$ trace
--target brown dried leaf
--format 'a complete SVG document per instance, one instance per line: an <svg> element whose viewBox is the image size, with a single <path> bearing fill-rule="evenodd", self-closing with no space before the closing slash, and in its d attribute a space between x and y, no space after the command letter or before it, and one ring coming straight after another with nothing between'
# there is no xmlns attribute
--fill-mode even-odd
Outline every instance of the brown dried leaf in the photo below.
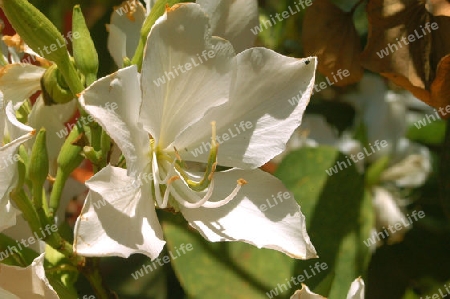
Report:
<svg viewBox="0 0 450 299"><path fill-rule="evenodd" d="M369 23L369 33L368 42L361 56L361 61L363 66L388 78L396 84L410 91L418 98L430 105L437 108L450 103L450 94L443 92L445 85L442 80L448 80L449 76L443 72L448 71L445 61L439 71L439 83L435 84L433 82L437 76L438 65L443 57L450 52L450 18L446 16L435 16L428 11L433 11L436 15L450 12L448 0L431 0L426 4L417 0L369 0L367 7ZM433 93L430 92L433 84Z"/></svg>
<svg viewBox="0 0 450 299"><path fill-rule="evenodd" d="M339 69L349 71L350 75L334 83L338 86L342 86L358 82L361 78L364 71L360 64L359 55L361 51L360 40L354 25L352 18L352 13L348 13L344 12L328 0L315 0L311 6L306 10L302 30L302 42L306 56L318 56L318 71L331 79Z"/></svg>

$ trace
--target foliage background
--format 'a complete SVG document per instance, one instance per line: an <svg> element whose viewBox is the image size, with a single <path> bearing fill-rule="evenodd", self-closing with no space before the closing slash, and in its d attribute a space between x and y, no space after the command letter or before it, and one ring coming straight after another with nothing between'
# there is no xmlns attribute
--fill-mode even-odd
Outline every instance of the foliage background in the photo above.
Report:
<svg viewBox="0 0 450 299"><path fill-rule="evenodd" d="M374 214L366 178L367 172L361 175L352 167L329 178L324 171L345 157L332 147L305 148L291 152L278 167L275 173L294 194L306 217L310 236L320 256L319 260L305 261L295 261L275 251L258 249L243 243L208 243L197 233L189 229L181 216L159 211L170 250L174 250L178 243L193 243L194 250L185 256L137 280L130 275L151 261L142 255L135 255L128 259L106 258L102 260L102 269L108 285L122 298L266 298L265 293L291 277L299 274L317 261L328 263L329 270L305 282L312 290L333 299L345 298L351 281L360 275L365 279L367 299L411 299L435 293L450 280L450 231L448 207L448 195L439 194L438 165L445 167L440 159L445 129L444 121L440 121L429 128L418 131L410 128L409 137L427 146L433 154L433 172L423 186L414 190L403 190L410 200L407 211L424 210L427 218L414 224L414 228L407 233L403 241L394 245L383 245L373 255L362 241L367 238L374 221ZM120 5L121 1L97 0L63 1L29 0L49 17L62 32L70 31L70 16L73 5L79 3L84 10L100 60L99 78L116 70L106 47L107 34L105 26L109 21L114 6ZM313 96L306 114L321 114L331 124L341 131L353 125L357 112L352 106L341 101L343 95L356 90L356 84L344 87L330 87L326 90ZM257 45L264 46L286 55L303 58L302 29L304 10L264 31L258 37ZM295 4L293 0L260 0L260 20ZM363 47L367 39L368 26L363 4L356 11L353 18ZM80 296L93 294L88 283L81 277L78 283ZM348 12L356 2L352 0L341 0L333 3ZM295 292L294 287L277 298L288 298ZM324 77L318 74L317 82L323 81ZM359 139L364 142L363 133Z"/></svg>

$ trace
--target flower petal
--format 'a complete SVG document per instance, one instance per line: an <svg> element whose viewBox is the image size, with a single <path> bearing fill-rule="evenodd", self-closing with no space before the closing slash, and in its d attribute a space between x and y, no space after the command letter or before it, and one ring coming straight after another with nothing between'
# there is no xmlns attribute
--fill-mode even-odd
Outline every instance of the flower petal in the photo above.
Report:
<svg viewBox="0 0 450 299"><path fill-rule="evenodd" d="M190 125L202 118L206 111L225 102L228 97L231 79L234 51L228 42L210 37L209 20L198 4L181 4L173 7L164 14L154 25L149 35L143 61L142 74L143 103L140 115L140 119L146 129L155 139L160 148L164 149L172 143L178 135ZM206 130L211 130L208 123Z"/></svg>
<svg viewBox="0 0 450 299"><path fill-rule="evenodd" d="M0 232L16 223L16 217L19 211L14 208L9 201L9 195L17 183L18 177L17 160L17 151L20 145L33 137L34 133L33 129L20 123L15 117L12 102L9 103L5 111L4 107L0 107L0 114L6 117L0 121L5 122L6 120L10 138L13 140L0 148L0 169L1 171L0 180Z"/></svg>
<svg viewBox="0 0 450 299"><path fill-rule="evenodd" d="M32 127L40 129L42 127L46 129L47 133L47 137L46 142L48 154L51 165L51 169L50 174L54 175L56 170L56 159L59 154L61 147L70 131L68 129L65 124L74 114L77 108L77 102L73 101L63 104L54 105L50 106L46 106L41 95L34 104L31 112L28 117L28 122Z"/></svg>
<svg viewBox="0 0 450 299"><path fill-rule="evenodd" d="M352 283L349 291L347 295L347 299L364 299L365 284L364 283L363 279L360 277L353 281Z"/></svg>
<svg viewBox="0 0 450 299"><path fill-rule="evenodd" d="M310 240L306 230L305 218L293 197L278 179L258 169L248 171L244 170L233 169L225 172L215 173L214 178L216 185L221 187L214 189L211 201L218 201L227 197L236 186L236 181L240 178L244 178L248 183L242 187L235 198L227 204L219 208L200 208L190 209L182 208L181 211L190 224L199 231L207 239L212 242L225 241L242 241L256 246L260 248L268 248L280 251L291 257L302 259L307 259L317 257L316 251Z"/></svg>
<svg viewBox="0 0 450 299"><path fill-rule="evenodd" d="M17 296L16 298L51 299L57 299L59 298L56 292L50 284L45 275L44 265L44 253L43 253L33 261L31 265L25 268L0 264L0 288L9 293ZM16 297L2 297L0 298L14 298Z"/></svg>
<svg viewBox="0 0 450 299"><path fill-rule="evenodd" d="M295 292L293 296L290 297L290 299L326 299L326 298L312 292L310 290L305 284L302 284L302 289Z"/></svg>
<svg viewBox="0 0 450 299"><path fill-rule="evenodd" d="M394 181L396 185L400 187L413 188L420 186L425 182L432 170L431 159L430 153L427 147L415 143L405 138L401 138L398 142L397 151L393 158L393 165L392 165L382 173L381 180L386 181Z"/></svg>
<svg viewBox="0 0 450 299"><path fill-rule="evenodd" d="M211 19L211 23L212 35L221 37L230 41L237 52L240 52L252 46L256 39L256 35L252 33L251 29L259 25L258 3L254 0L237 0L233 1L211 0L197 0L196 2L204 9Z"/></svg>
<svg viewBox="0 0 450 299"><path fill-rule="evenodd" d="M44 68L29 64L10 64L0 69L0 86L6 100L7 101L12 101L14 105L23 101L29 97L37 91L41 89L40 80L46 70Z"/></svg>
<svg viewBox="0 0 450 299"><path fill-rule="evenodd" d="M137 117L141 100L141 96L137 70L135 66L130 66L108 76L100 79L95 82L82 93L79 99L80 103L85 109L106 131L117 144L122 151L126 159L127 163L128 173L132 176L139 175L149 162L147 154L150 150L150 145L148 136L137 122Z"/></svg>
<svg viewBox="0 0 450 299"><path fill-rule="evenodd" d="M86 183L91 190L88 195L82 211L75 225L75 233L74 249L78 254L86 256L113 256L128 257L134 253L142 253L153 259L159 255L165 243L162 232L151 197L149 188L141 188L133 184L136 180L126 175L126 169L106 166Z"/></svg>
<svg viewBox="0 0 450 299"><path fill-rule="evenodd" d="M123 58L125 57L132 58L136 50L140 37L140 30L144 22L146 11L142 4L138 1L124 1L120 7L116 7L111 16L111 22L108 27L109 31L107 46L110 53L117 66L121 69L123 66Z"/></svg>
<svg viewBox="0 0 450 299"><path fill-rule="evenodd" d="M381 231L390 226L392 227L399 223L402 224L400 229L395 230L393 233L388 234L389 237L388 242L390 244L396 243L402 241L405 234L407 230L411 228L408 220L404 214L401 210L393 194L386 189L379 187L375 187L377 188L373 188L373 194L372 201L377 221L377 229ZM406 223L408 226L403 225Z"/></svg>
<svg viewBox="0 0 450 299"><path fill-rule="evenodd" d="M296 128L300 125L304 111L309 101L314 83L316 64L316 58L298 59L284 56L270 50L262 48L252 48L237 55L238 72L233 77L234 81L229 102L219 107L212 109L197 123L185 131L177 141L176 147L182 150L182 157L187 160L202 162L206 161L207 155L206 145L211 139L210 130L204 130L212 120L217 122L217 137L221 138L218 157L219 165L239 167L240 168L259 167L283 151L287 142Z"/></svg>

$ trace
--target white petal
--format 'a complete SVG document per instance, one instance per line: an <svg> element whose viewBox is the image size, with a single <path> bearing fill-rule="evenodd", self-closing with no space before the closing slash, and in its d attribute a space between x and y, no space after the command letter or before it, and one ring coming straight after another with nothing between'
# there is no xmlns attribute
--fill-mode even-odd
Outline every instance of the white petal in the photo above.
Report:
<svg viewBox="0 0 450 299"><path fill-rule="evenodd" d="M16 140L22 143L32 137L34 133L34 129L32 127L25 125L19 121L16 117L15 111L12 102L9 102L5 110L7 122L6 125L8 133L11 140Z"/></svg>
<svg viewBox="0 0 450 299"><path fill-rule="evenodd" d="M290 297L290 299L326 299L326 298L312 292L310 290L305 284L302 284L302 289L295 292L293 296Z"/></svg>
<svg viewBox="0 0 450 299"><path fill-rule="evenodd" d="M49 106L46 106L43 100L42 96L40 96L34 105L28 119L28 123L33 127L38 129L45 128L47 133L46 142L49 158L51 165L51 169L50 173L54 174L56 163L56 159L60 151L61 147L70 131L65 125L65 124L75 113L77 106L77 101L71 101L68 103Z"/></svg>
<svg viewBox="0 0 450 299"><path fill-rule="evenodd" d="M235 75L229 102L224 105L210 110L202 120L187 130L177 141L177 148L181 149L184 159L202 162L206 161L207 154L199 155L199 149L206 153L206 145L211 139L210 130L204 130L212 120L217 122L217 137L223 139L219 147L218 164L226 166L232 166L242 168L259 167L284 150L287 142L296 128L300 125L304 111L309 101L315 78L316 59L312 57L305 59L299 59L283 56L270 50L262 48L253 48L238 54L238 71ZM294 96L296 99L293 106L290 101Z"/></svg>
<svg viewBox="0 0 450 299"><path fill-rule="evenodd" d="M44 68L29 64L11 64L2 68L0 72L0 86L6 101L12 101L15 105L23 101L40 89L40 80L46 70Z"/></svg>
<svg viewBox="0 0 450 299"><path fill-rule="evenodd" d="M91 190L88 195L84 206L75 226L75 236L74 249L78 254L86 256L118 256L126 258L135 253L142 253L153 259L159 255L165 243L163 239L162 230L158 221L153 201L150 195L149 188L139 188L133 184L134 179L127 176L124 169L107 166L99 172L86 183Z"/></svg>
<svg viewBox="0 0 450 299"><path fill-rule="evenodd" d="M307 259L317 257L315 249L310 240L306 230L305 218L293 197L278 179L258 169L247 171L234 169L226 172L215 173L214 177L216 186L213 193L211 201L219 201L228 196L235 187L237 179L242 178L249 182L242 187L235 198L227 204L219 208L204 208L188 209L182 208L182 213L192 226L198 230L207 239L212 242L225 241L242 241L256 246L260 248L268 248L280 251L291 257L302 259ZM272 196L281 196L275 202Z"/></svg>
<svg viewBox="0 0 450 299"><path fill-rule="evenodd" d="M9 194L17 184L18 176L17 162L18 160L17 151L20 145L34 136L34 130L18 122L14 115L14 112L11 101L6 108L6 112L2 109L2 114L6 115L6 119L9 131L13 130L15 133L10 133L11 137L19 136L18 138L14 139L9 143L0 148L0 171L1 169L0 182L0 231L9 227L15 224L15 218L18 212L14 207L12 207L9 201ZM0 120L3 122L6 120Z"/></svg>
<svg viewBox="0 0 450 299"><path fill-rule="evenodd" d="M364 293L365 287L363 279L361 277L359 278L358 278L354 281L352 283L349 291L347 295L347 299L364 299Z"/></svg>
<svg viewBox="0 0 450 299"><path fill-rule="evenodd" d="M259 21L258 4L256 0L237 0L233 1L211 0L197 0L196 2L203 8L210 17L212 30L212 35L221 37L231 42L237 53L253 46L256 38L251 29L259 25Z"/></svg>
<svg viewBox="0 0 450 299"><path fill-rule="evenodd" d="M389 243L393 243L401 241L406 231L411 228L409 222L404 214L399 207L393 195L387 190L381 187L373 188L373 194L372 201L374 209L376 214L377 224L377 229L379 233L390 226L393 227L397 224L401 224L401 229L389 233ZM372 237L376 235L371 234ZM409 224L406 227L405 224Z"/></svg>
<svg viewBox="0 0 450 299"><path fill-rule="evenodd" d="M107 132L118 145L125 157L127 162L128 173L133 176L139 174L150 160L146 155L150 150L150 145L148 136L138 123L137 115L138 115L141 102L141 96L137 70L135 66L131 66L98 80L84 91L79 98L80 103L86 110Z"/></svg>
<svg viewBox="0 0 450 299"><path fill-rule="evenodd" d="M405 138L403 138L398 141L397 151L394 157L394 164L383 172L381 178L384 181L394 181L397 186L411 188L417 187L422 185L428 177L432 170L431 161L431 156L428 148L414 143Z"/></svg>
<svg viewBox="0 0 450 299"><path fill-rule="evenodd" d="M123 58L127 57L131 59L133 57L140 39L140 31L145 19L145 9L139 1L128 0L123 2L123 5L116 7L111 16L111 23L109 26L108 45L108 49L113 59L119 68L123 67ZM133 4L134 9L132 12L129 5ZM134 4L138 4L135 7Z"/></svg>
<svg viewBox="0 0 450 299"><path fill-rule="evenodd" d="M156 22L149 35L142 68L142 74L143 102L140 117L145 129L151 134L162 149L170 145L183 130L193 123L202 118L206 111L225 102L228 97L231 78L231 67L233 63L234 50L228 42L216 39L211 39L209 28L209 21L204 12L198 4L180 4L169 10ZM208 124L203 130L209 133L211 128Z"/></svg>
<svg viewBox="0 0 450 299"><path fill-rule="evenodd" d="M6 291L1 288L0 289L0 298L7 299L20 299L20 298L11 293Z"/></svg>
<svg viewBox="0 0 450 299"><path fill-rule="evenodd" d="M58 295L48 281L45 275L45 271L43 266L44 260L44 253L43 253L33 261L31 265L25 268L0 264L0 288L10 293L15 295L19 298L42 299L59 299ZM4 299L9 297L0 297Z"/></svg>

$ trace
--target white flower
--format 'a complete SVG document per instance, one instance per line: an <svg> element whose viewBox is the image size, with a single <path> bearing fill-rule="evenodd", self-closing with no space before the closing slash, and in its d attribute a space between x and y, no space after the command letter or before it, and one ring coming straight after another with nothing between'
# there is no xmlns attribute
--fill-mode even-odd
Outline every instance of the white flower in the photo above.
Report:
<svg viewBox="0 0 450 299"><path fill-rule="evenodd" d="M50 284L45 275L45 271L43 266L44 260L44 253L43 253L33 261L31 265L25 268L0 264L0 297L3 299L36 298L49 299L59 299L58 295Z"/></svg>
<svg viewBox="0 0 450 299"><path fill-rule="evenodd" d="M141 76L134 65L99 80L82 93L80 100L82 105L112 137L121 149L127 161L127 170L109 166L103 169L87 182L90 191L75 228L75 248L78 254L93 256L116 255L126 257L139 251L155 259L164 245L161 227L156 219L155 207L179 210L191 225L210 241L242 241L261 247L276 249L296 258L316 258L316 252L307 235L304 218L297 203L279 180L257 168L281 152L294 129L299 125L313 87L316 58L298 59L286 57L269 50L260 48L250 49L235 55L232 46L226 41L210 36L208 18L198 4L181 4L170 9L157 21L148 38ZM213 49L219 49L213 57L197 65L186 73L180 74L162 85L156 85L157 78ZM179 160L205 163L205 174L189 172ZM267 199L286 193L286 199L272 208L260 209ZM299 88L303 95L297 106L291 106L286 100L299 93ZM118 103L118 109L114 111L103 109L106 101ZM220 172L214 170L217 164L233 168ZM154 180L144 184L141 176L149 174ZM221 144L218 152L211 135Z"/></svg>
<svg viewBox="0 0 450 299"><path fill-rule="evenodd" d="M353 281L350 287L350 289L347 295L347 299L364 299L364 288L365 290L364 282L362 278L357 278L357 279ZM310 290L306 285L302 284L302 288L301 290L297 290L294 294L290 299L326 299L326 298L312 292Z"/></svg>
<svg viewBox="0 0 450 299"><path fill-rule="evenodd" d="M0 91L0 140L1 144L0 153L0 231L16 224L16 217L19 211L12 206L9 196L10 192L15 188L18 181L18 168L17 166L18 156L17 152L20 145L26 141L32 138L35 132L32 128L24 125L16 119L15 112L11 101L6 105L3 95Z"/></svg>
<svg viewBox="0 0 450 299"><path fill-rule="evenodd" d="M251 47L254 43L256 36L249 30L259 24L258 5L256 0L236 0L232 1L224 0L198 0L197 2L210 17L211 33L214 36L219 36L231 42L237 53ZM156 1L148 0L146 2L147 12L139 1L128 0L124 2L121 7L116 8L111 17L111 22L108 26L109 33L108 40L108 49L114 61L119 67L123 67L123 58L127 57L131 59L133 57L139 41L140 35L140 30L146 18Z"/></svg>
<svg viewBox="0 0 450 299"><path fill-rule="evenodd" d="M273 159L274 163L279 163L288 152L303 147L316 147L320 145L328 145L336 148L343 153L348 155L355 154L362 151L361 144L350 136L349 132L344 132L340 137L337 130L330 125L322 115L304 115L301 126L296 130L287 144L286 149L287 150ZM364 168L363 160L359 160L356 165L358 171L363 172Z"/></svg>
<svg viewBox="0 0 450 299"><path fill-rule="evenodd" d="M48 66L49 62L35 53L22 41L18 35L8 38L9 53L12 58L11 63L4 66L0 69L0 89L4 95L5 102L12 102L16 110L20 108L24 101L41 89L41 80L46 70L44 67L31 64L31 62L38 61L42 64ZM42 95L37 98L28 117L28 124L34 128L39 129L43 127L47 130L47 139L46 143L49 154L50 166L50 174L54 175L56 168L56 159L58 155L65 138L60 138L57 134L61 131L67 130L64 125L74 114L76 110L76 101L72 101L68 103L49 106L45 105ZM21 62L20 58L25 53L31 54L26 60ZM64 132L66 133L63 137L67 136L69 132Z"/></svg>

